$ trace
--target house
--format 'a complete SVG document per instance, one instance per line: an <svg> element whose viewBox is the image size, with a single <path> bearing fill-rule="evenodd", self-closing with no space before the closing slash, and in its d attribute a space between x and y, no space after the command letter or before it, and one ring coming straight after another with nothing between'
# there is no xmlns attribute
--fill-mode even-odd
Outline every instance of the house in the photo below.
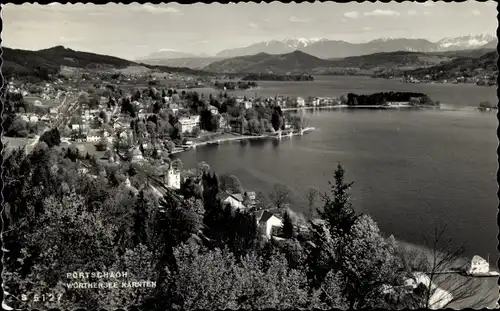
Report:
<svg viewBox="0 0 500 311"><path fill-rule="evenodd" d="M224 204L229 204L232 208L237 209L243 210L246 209L245 205L243 205L243 196L240 194L232 194L227 192L223 194L222 199L224 200L222 200Z"/></svg>
<svg viewBox="0 0 500 311"><path fill-rule="evenodd" d="M136 163L144 161L144 158L141 151L140 151L139 147L135 147L130 150L129 151L129 158L132 163Z"/></svg>
<svg viewBox="0 0 500 311"><path fill-rule="evenodd" d="M73 124L72 123L71 128L73 131L77 131L81 130L83 132L88 130L88 124Z"/></svg>
<svg viewBox="0 0 500 311"><path fill-rule="evenodd" d="M244 195L246 199L251 200L255 200L256 198L256 193L254 192L245 192Z"/></svg>
<svg viewBox="0 0 500 311"><path fill-rule="evenodd" d="M146 117L146 111L143 109L141 109L138 113L138 118L141 119L145 119Z"/></svg>
<svg viewBox="0 0 500 311"><path fill-rule="evenodd" d="M218 128L223 130L228 129L232 128L231 127L227 119L225 118L221 115L219 119L219 121Z"/></svg>
<svg viewBox="0 0 500 311"><path fill-rule="evenodd" d="M169 168L167 172L166 181L167 187L175 189L180 189L181 181L180 175L180 171L178 169L170 168Z"/></svg>
<svg viewBox="0 0 500 311"><path fill-rule="evenodd" d="M87 174L89 171L86 167L82 167L78 169L78 172L83 175Z"/></svg>
<svg viewBox="0 0 500 311"><path fill-rule="evenodd" d="M467 273L469 274L488 273L489 271L489 263L483 258L477 255L475 255L470 262L467 267Z"/></svg>
<svg viewBox="0 0 500 311"><path fill-rule="evenodd" d="M121 122L117 121L113 123L113 129L118 130L125 128L125 124L124 126Z"/></svg>
<svg viewBox="0 0 500 311"><path fill-rule="evenodd" d="M272 213L268 211L258 211L254 214L256 214L257 223L259 227L261 227L264 231L267 238L270 239L272 234L272 229L275 227L279 228L283 226L283 224L282 220L277 217Z"/></svg>
<svg viewBox="0 0 500 311"><path fill-rule="evenodd" d="M98 142L100 140L101 136L99 131L93 130L89 130L86 136L86 141L89 142Z"/></svg>
<svg viewBox="0 0 500 311"><path fill-rule="evenodd" d="M251 109L253 107L253 103L250 101L245 101L244 104L245 109Z"/></svg>
<svg viewBox="0 0 500 311"><path fill-rule="evenodd" d="M132 139L133 137L133 133L131 129L127 129L125 130L119 134L119 138L125 140Z"/></svg>
<svg viewBox="0 0 500 311"><path fill-rule="evenodd" d="M37 123L39 121L39 117L35 115L31 115L30 117L29 115L29 122L32 123Z"/></svg>
<svg viewBox="0 0 500 311"><path fill-rule="evenodd" d="M244 195L244 201L248 203L245 203L250 207L254 205L255 205L256 197L256 193L254 192L245 192Z"/></svg>
<svg viewBox="0 0 500 311"><path fill-rule="evenodd" d="M194 128L199 127L200 125L200 117L199 115L195 115L188 118L184 117L183 118L179 118L179 123L181 128L181 132L184 133L189 133L193 132Z"/></svg>
<svg viewBox="0 0 500 311"><path fill-rule="evenodd" d="M53 115L57 115L58 111L56 108L50 108L49 110L49 114Z"/></svg>
<svg viewBox="0 0 500 311"><path fill-rule="evenodd" d="M123 190L127 190L134 194L135 195L137 195L139 191L134 187L132 186L128 176L124 182L121 187Z"/></svg>
<svg viewBox="0 0 500 311"><path fill-rule="evenodd" d="M297 107L304 107L305 105L305 100L301 97L297 97Z"/></svg>
<svg viewBox="0 0 500 311"><path fill-rule="evenodd" d="M209 104L208 109L211 113L213 115L218 115L219 111L217 110L219 109L214 106L210 105Z"/></svg>
<svg viewBox="0 0 500 311"><path fill-rule="evenodd" d="M405 106L409 105L409 102L387 102L386 105L389 106Z"/></svg>

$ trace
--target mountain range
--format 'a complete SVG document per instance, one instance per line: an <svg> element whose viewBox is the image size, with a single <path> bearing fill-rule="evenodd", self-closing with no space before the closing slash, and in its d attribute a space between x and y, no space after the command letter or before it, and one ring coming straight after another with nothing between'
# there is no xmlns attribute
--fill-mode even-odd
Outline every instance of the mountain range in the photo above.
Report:
<svg viewBox="0 0 500 311"><path fill-rule="evenodd" d="M275 40L253 44L246 47L224 50L215 55L219 57L235 57L255 54L263 52L269 54L284 54L298 50L317 57L326 59L333 58L340 58L364 55L383 52L408 51L417 52L432 52L458 50L473 49L479 48L497 39L495 37L487 34L480 34L449 38L444 38L436 42L431 42L425 39L389 38L382 38L363 43L352 43L344 41L323 39L308 39L300 38L298 39L290 38L280 41Z"/></svg>
<svg viewBox="0 0 500 311"><path fill-rule="evenodd" d="M296 51L289 53L277 55L264 53L260 53L253 55L230 58L215 62L203 68L203 70L218 73L262 73L285 74L293 73L314 74L372 74L377 71L389 69L396 69L407 70L432 66L457 58L453 55L444 55L402 51L385 53L376 53L367 55L350 57L338 59L324 59L316 57L300 51Z"/></svg>
<svg viewBox="0 0 500 311"><path fill-rule="evenodd" d="M300 38L288 38L280 41L274 40L262 42L239 48L224 50L211 57L204 55L197 55L170 50L166 50L154 53L142 58L141 61L148 64L156 65L179 66L200 69L212 63L228 58L253 55L263 53L273 55L286 54L297 50L322 59L332 59L366 55L378 53L402 51L419 52L446 52L460 50L483 49L496 49L498 41L495 37L487 34L480 34L455 37L444 38L436 42L431 42L424 39L390 38L382 38L363 43L352 43L345 41L314 38L310 39Z"/></svg>
<svg viewBox="0 0 500 311"><path fill-rule="evenodd" d="M92 70L110 70L123 69L134 66L143 66L153 70L156 69L165 72L169 72L200 75L205 75L209 73L186 68L150 65L131 61L111 56L73 50L62 46L56 46L51 48L34 51L17 49L13 49L6 47L2 47L2 73L4 77L16 76L17 77L34 77L44 80L48 80L50 76L58 74L63 66L75 68L82 68Z"/></svg>
<svg viewBox="0 0 500 311"><path fill-rule="evenodd" d="M387 52L333 59L323 59L298 50L289 53L279 54L258 53L253 55L222 59L218 59L199 70L183 67L174 67L141 63L110 56L78 51L61 46L35 51L12 49L2 46L2 72L5 77L33 77L45 80L60 73L63 67L82 68L90 70L100 70L111 71L141 67L147 70L157 70L165 72L204 76L218 74L235 74L262 73L285 74L295 73L306 74L394 75L390 72L408 72L414 70L417 75L444 71L457 72L466 71L471 73L478 72L498 72L496 65L497 49L484 49L437 52L428 53L405 51ZM178 59L179 63L184 59Z"/></svg>

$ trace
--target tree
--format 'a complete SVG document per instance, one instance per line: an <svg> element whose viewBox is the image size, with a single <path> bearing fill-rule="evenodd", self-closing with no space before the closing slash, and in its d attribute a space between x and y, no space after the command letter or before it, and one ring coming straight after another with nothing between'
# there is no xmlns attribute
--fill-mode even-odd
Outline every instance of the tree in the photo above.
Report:
<svg viewBox="0 0 500 311"><path fill-rule="evenodd" d="M275 308L280 309L295 308L313 308L317 301L314 294L309 295L305 286L305 275L298 270L289 269L284 255L274 254L266 268L261 257L254 255L245 255L239 263L234 256L226 250L215 249L210 251L204 249L194 244L177 247L174 252L178 268L176 272L170 273L170 279L173 283L168 296L172 297L173 303L184 310L203 309L223 309L227 308L236 309L240 308L253 309Z"/></svg>
<svg viewBox="0 0 500 311"><path fill-rule="evenodd" d="M54 146L59 146L61 142L60 138L60 134L57 128L55 128L46 132L41 135L40 140L41 142L45 142L49 148L53 147Z"/></svg>
<svg viewBox="0 0 500 311"><path fill-rule="evenodd" d="M200 177L209 172L210 170L210 166L204 161L200 161L197 166L198 176Z"/></svg>
<svg viewBox="0 0 500 311"><path fill-rule="evenodd" d="M270 192L270 197L271 201L277 209L282 209L292 202L291 197L291 191L286 185L282 184L276 184L273 188L271 194Z"/></svg>
<svg viewBox="0 0 500 311"><path fill-rule="evenodd" d="M308 187L306 191L305 196L307 200L308 212L308 220L311 221L314 217L314 211L317 198L318 198L319 192L315 187Z"/></svg>
<svg viewBox="0 0 500 311"><path fill-rule="evenodd" d="M171 167L175 169L180 171L181 169L182 171L183 165L183 164L181 160L177 158L176 159L172 161L172 163Z"/></svg>
<svg viewBox="0 0 500 311"><path fill-rule="evenodd" d="M397 263L394 246L386 241L381 235L377 225L368 215L360 215L354 222L347 236L338 236L334 239L338 239L336 250L337 267L335 270L340 281L341 289L351 309L384 307L385 301L380 298L387 286L397 286L401 285L397 272Z"/></svg>
<svg viewBox="0 0 500 311"><path fill-rule="evenodd" d="M7 130L6 131L6 136L20 137L24 137L28 136L28 123L17 116L14 116L11 122L7 121L4 121L4 126Z"/></svg>
<svg viewBox="0 0 500 311"><path fill-rule="evenodd" d="M30 295L43 293L62 294L66 299L62 303L67 307L78 305L89 308L94 308L100 306L94 290L83 292L65 287L63 283L68 282L63 271L98 271L104 267L111 267L115 257L113 251L113 239L116 228L105 221L99 212L88 212L83 197L76 195L74 191L60 201L52 196L43 201L44 213L36 215L31 205L27 219L31 224L26 228L19 227L27 237L23 241L23 254L19 259L21 266L19 270L9 269L12 274L6 274L7 279L3 279L9 292L20 298L21 294ZM37 302L29 301L22 303L26 304L21 308L48 308L61 307L59 302L41 301ZM92 261L86 260L91 257Z"/></svg>
<svg viewBox="0 0 500 311"><path fill-rule="evenodd" d="M288 239L289 239L293 238L294 234L294 226L292 222L292 220L288 212L289 211L285 211L283 218L283 226L282 228L284 237Z"/></svg>
<svg viewBox="0 0 500 311"><path fill-rule="evenodd" d="M487 108L491 109L495 107L488 101L482 101L481 103L480 101L479 107L483 109L487 109Z"/></svg>
<svg viewBox="0 0 500 311"><path fill-rule="evenodd" d="M277 131L283 127L283 121L281 108L278 106L273 109L273 112L271 118L271 123L274 130Z"/></svg>
<svg viewBox="0 0 500 311"><path fill-rule="evenodd" d="M263 192L259 191L258 193L257 191L255 202L255 209L258 210L267 209L270 204L269 199Z"/></svg>
<svg viewBox="0 0 500 311"><path fill-rule="evenodd" d="M219 188L221 192L227 191L231 193L243 193L243 187L241 183L237 177L233 175L230 175L224 174L219 177Z"/></svg>
<svg viewBox="0 0 500 311"><path fill-rule="evenodd" d="M103 138L102 136L95 146L97 151L102 151L100 152L107 150L108 146L108 140L107 138L103 136Z"/></svg>
<svg viewBox="0 0 500 311"><path fill-rule="evenodd" d="M196 126L197 127L194 127L191 134L195 137L198 137L199 136L201 131L200 128Z"/></svg>
<svg viewBox="0 0 500 311"><path fill-rule="evenodd" d="M164 143L165 145L165 147L169 153L172 153L175 147L175 145L172 141L168 141Z"/></svg>
<svg viewBox="0 0 500 311"><path fill-rule="evenodd" d="M342 232L348 232L356 217L355 212L350 201L349 191L353 184L353 183L344 183L344 175L345 171L339 163L334 174L335 183L328 182L331 187L332 198L325 195L324 198L325 203L324 204L323 210L318 209L317 211L321 219L323 219L328 225L331 230Z"/></svg>

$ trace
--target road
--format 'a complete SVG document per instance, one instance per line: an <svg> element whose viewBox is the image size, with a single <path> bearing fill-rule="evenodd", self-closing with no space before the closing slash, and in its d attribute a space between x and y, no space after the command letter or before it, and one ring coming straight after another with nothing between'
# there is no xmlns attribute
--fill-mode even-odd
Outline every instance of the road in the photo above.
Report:
<svg viewBox="0 0 500 311"><path fill-rule="evenodd" d="M61 104L57 107L58 113L56 118L49 127L45 128L42 133L36 135L33 139L32 143L26 145L25 149L27 154L32 152L39 141L40 137L46 132L54 128L57 128L61 126L66 124L67 120L71 114L77 106L78 100L72 103L67 104L66 102L68 98L66 95Z"/></svg>

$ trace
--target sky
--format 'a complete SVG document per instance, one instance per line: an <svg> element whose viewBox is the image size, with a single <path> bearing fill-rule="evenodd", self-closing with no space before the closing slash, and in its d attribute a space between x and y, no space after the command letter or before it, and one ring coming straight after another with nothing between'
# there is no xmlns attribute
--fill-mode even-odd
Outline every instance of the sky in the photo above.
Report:
<svg viewBox="0 0 500 311"><path fill-rule="evenodd" d="M213 55L225 49L247 46L258 42L288 38L323 38L357 43L385 37L421 38L436 42L442 38L484 33L494 35L498 25L496 3L491 0L485 3L470 1L459 3L429 2L423 3L404 2L374 3L284 3L276 2L268 3L196 4L184 5L176 3L160 4L108 4L104 5L82 4L64 4L54 3L49 5L27 4L18 5L8 4L3 7L2 16L4 24L2 35L2 45L6 47L34 50L60 45L76 50L111 55L129 59L136 59L161 50L174 50L188 53Z"/></svg>

